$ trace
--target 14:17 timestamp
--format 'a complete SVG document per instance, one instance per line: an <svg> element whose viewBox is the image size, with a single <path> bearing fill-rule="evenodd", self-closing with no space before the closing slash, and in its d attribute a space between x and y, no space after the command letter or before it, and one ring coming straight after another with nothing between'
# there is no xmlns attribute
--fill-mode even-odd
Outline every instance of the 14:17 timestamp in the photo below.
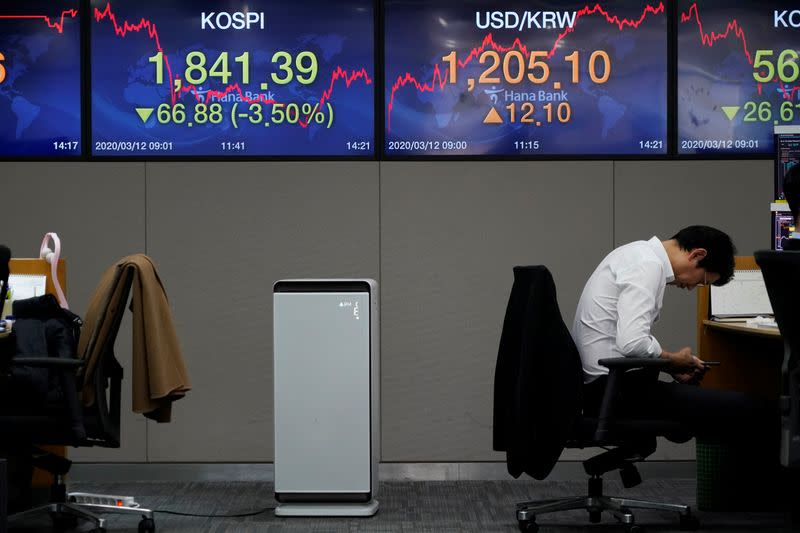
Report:
<svg viewBox="0 0 800 533"><path fill-rule="evenodd" d="M78 149L79 143L78 141L54 141L52 143L54 151L58 152L71 151L75 151Z"/></svg>

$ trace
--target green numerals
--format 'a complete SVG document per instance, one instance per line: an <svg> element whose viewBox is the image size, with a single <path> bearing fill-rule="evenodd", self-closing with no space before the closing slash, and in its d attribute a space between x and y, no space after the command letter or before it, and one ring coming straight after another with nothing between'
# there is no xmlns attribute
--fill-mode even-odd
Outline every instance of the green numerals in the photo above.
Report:
<svg viewBox="0 0 800 533"><path fill-rule="evenodd" d="M280 85L284 85L289 83L294 79L295 75L294 70L298 70L297 81L302 84L307 85L313 83L316 78L318 71L318 61L314 53L308 51L300 52L294 59L294 69L292 68L293 58L288 52L282 51L277 51L272 58L272 62L278 64L279 72L272 73L271 77L273 82Z"/></svg>
<svg viewBox="0 0 800 533"><path fill-rule="evenodd" d="M800 68L797 63L798 58L800 57L796 51L791 49L786 49L779 54L776 65L770 59L774 54L774 50L757 50L753 65L754 72L753 76L756 81L761 83L765 83L774 81L777 73L777 77L784 83L794 83L800 76ZM764 74L761 73L761 69L764 69Z"/></svg>
<svg viewBox="0 0 800 533"><path fill-rule="evenodd" d="M299 53L293 57L288 51L277 51L272 57L272 63L276 64L278 70L270 75L274 84L285 85L296 79L300 84L305 85L313 83L317 76L319 67L317 57L313 52L305 51ZM189 83L196 86L202 85L212 78L217 78L221 84L227 85L234 73L230 69L229 52L222 52L214 61L210 68L207 68L208 58L204 52L198 51L188 52L186 59L186 67L183 78ZM245 85L250 83L250 52L245 52L234 58L234 62L241 65L240 78L240 83ZM162 51L148 58L148 62L155 64L155 82L160 85L164 83L165 57ZM5 70L0 63L0 83L5 76Z"/></svg>

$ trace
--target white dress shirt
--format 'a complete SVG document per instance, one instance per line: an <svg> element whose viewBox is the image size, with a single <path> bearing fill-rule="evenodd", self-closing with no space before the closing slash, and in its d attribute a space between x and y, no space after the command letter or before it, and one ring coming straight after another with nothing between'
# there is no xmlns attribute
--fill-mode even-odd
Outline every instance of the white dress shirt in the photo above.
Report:
<svg viewBox="0 0 800 533"><path fill-rule="evenodd" d="M638 241L619 247L607 255L589 278L579 300L572 328L572 335L581 356L585 383L592 381L597 377L608 373L608 369L598 364L599 359L626 356L659 357L663 350L658 341L650 332L661 311L666 284L674 280L674 274L665 249L659 238L653 237L647 241Z"/></svg>

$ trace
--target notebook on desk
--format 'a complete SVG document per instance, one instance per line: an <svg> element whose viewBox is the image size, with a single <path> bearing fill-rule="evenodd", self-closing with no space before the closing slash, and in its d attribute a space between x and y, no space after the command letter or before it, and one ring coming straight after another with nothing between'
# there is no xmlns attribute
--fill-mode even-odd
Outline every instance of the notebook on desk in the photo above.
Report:
<svg viewBox="0 0 800 533"><path fill-rule="evenodd" d="M736 270L733 279L727 284L721 287L710 286L710 313L713 320L728 321L744 320L749 317L772 315L773 312L761 271L757 270Z"/></svg>

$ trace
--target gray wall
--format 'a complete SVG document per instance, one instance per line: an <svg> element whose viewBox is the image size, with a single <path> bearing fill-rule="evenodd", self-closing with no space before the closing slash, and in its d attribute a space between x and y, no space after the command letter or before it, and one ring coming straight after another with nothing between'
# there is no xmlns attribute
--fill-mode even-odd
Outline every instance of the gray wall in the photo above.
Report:
<svg viewBox="0 0 800 533"><path fill-rule="evenodd" d="M374 277L380 281L382 358L382 460L402 462L458 462L503 460L491 447L492 384L497 346L513 265L543 263L554 272L563 316L570 322L583 282L606 253L617 244L657 235L667 237L682 226L703 222L729 231L744 256L770 245L768 204L772 196L772 165L769 161L575 162L40 163L0 163L5 225L0 242L7 243L18 257L34 256L45 231L59 232L68 264L68 293L73 310L81 314L98 277L117 257L143 251L155 260L168 291L194 389L174 407L172 424L155 424L130 413L129 382L125 393L122 450L76 450L70 455L78 460L128 462L267 462L272 460L272 282L285 277ZM665 347L695 346L695 295L668 291L657 332ZM661 445L654 459L693 459L693 445ZM126 320L116 346L124 367L130 360L130 320ZM564 454L564 460L585 457L583 452Z"/></svg>

